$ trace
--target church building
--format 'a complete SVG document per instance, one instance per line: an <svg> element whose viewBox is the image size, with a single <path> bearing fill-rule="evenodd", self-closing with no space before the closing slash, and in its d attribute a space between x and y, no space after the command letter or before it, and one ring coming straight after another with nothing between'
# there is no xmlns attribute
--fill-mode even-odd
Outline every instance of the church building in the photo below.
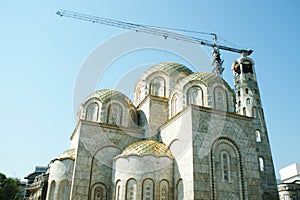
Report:
<svg viewBox="0 0 300 200"><path fill-rule="evenodd" d="M111 89L105 89L94 92L83 101L79 108L77 124L71 136L71 144L69 149L50 162L47 197L48 200L171 200L222 200L265 200L278 199L278 193L272 157L259 89L253 60L246 55L242 56L233 62L232 68L234 76L234 89L220 75L208 72L194 72L182 64L170 62L166 62L155 65L148 69L138 80L134 89L134 98L133 102L125 95L119 91Z"/></svg>

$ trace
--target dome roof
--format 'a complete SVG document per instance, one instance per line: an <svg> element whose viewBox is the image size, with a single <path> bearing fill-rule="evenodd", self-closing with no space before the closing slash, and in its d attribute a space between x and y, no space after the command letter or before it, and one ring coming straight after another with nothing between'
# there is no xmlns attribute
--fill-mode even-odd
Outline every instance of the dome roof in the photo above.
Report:
<svg viewBox="0 0 300 200"><path fill-rule="evenodd" d="M92 98L96 98L100 100L102 103L106 103L113 99L123 100L124 101L128 104L132 104L131 100L125 95L122 93L116 90L112 89L102 89L104 90L99 90L93 93L89 96L88 96L84 102L85 102Z"/></svg>
<svg viewBox="0 0 300 200"><path fill-rule="evenodd" d="M173 157L170 150L168 149L167 145L163 143L150 140L141 140L143 141L136 142L132 144L125 149L120 156L122 156L126 157L130 155L136 155L140 156L149 155L153 155L158 157L163 156L167 156L172 159L173 159Z"/></svg>
<svg viewBox="0 0 300 200"><path fill-rule="evenodd" d="M167 73L169 75L175 75L179 73L183 73L187 75L189 75L193 73L190 69L183 65L178 63L172 62L163 62L158 64L157 64L153 66L144 73L142 77L146 77L151 74L157 71L161 71Z"/></svg>
<svg viewBox="0 0 300 200"><path fill-rule="evenodd" d="M205 72L196 72L198 73L194 73L182 79L180 83L180 86L184 86L186 83L194 81L200 81L207 86L211 86L213 83L217 82L221 82L225 84L229 89L230 87L226 81L220 76L213 73Z"/></svg>

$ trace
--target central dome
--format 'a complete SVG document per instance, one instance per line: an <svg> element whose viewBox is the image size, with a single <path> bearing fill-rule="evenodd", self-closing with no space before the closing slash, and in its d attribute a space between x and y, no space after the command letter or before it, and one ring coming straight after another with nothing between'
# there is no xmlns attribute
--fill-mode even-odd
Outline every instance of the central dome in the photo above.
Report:
<svg viewBox="0 0 300 200"><path fill-rule="evenodd" d="M193 73L189 68L181 64L174 62L163 62L158 64L157 64L153 66L149 69L143 74L142 78L148 76L154 72L161 71L167 73L169 76L180 73L185 73L183 74L189 75Z"/></svg>
<svg viewBox="0 0 300 200"><path fill-rule="evenodd" d="M173 157L171 153L166 144L163 143L150 140L143 140L132 144L125 149L122 153L121 156L128 157L126 156L135 155L141 156L148 155L153 155L157 157L163 156L167 156L173 159Z"/></svg>

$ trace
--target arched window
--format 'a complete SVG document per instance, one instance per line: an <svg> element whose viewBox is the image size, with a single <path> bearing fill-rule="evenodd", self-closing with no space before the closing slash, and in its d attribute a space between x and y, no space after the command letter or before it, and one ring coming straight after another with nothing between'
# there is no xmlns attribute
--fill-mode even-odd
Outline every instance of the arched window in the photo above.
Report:
<svg viewBox="0 0 300 200"><path fill-rule="evenodd" d="M246 109L247 108L243 107L243 115L247 116L246 115Z"/></svg>
<svg viewBox="0 0 300 200"><path fill-rule="evenodd" d="M246 100L246 104L250 104L250 98L247 98Z"/></svg>
<svg viewBox="0 0 300 200"><path fill-rule="evenodd" d="M178 110L178 99L177 94L174 94L171 101L171 117L175 116L177 114Z"/></svg>
<svg viewBox="0 0 300 200"><path fill-rule="evenodd" d="M259 167L261 172L265 170L264 165L264 159L261 157L259 157Z"/></svg>
<svg viewBox="0 0 300 200"><path fill-rule="evenodd" d="M102 200L103 198L103 188L101 187L96 187L94 190L94 195L93 200Z"/></svg>
<svg viewBox="0 0 300 200"><path fill-rule="evenodd" d="M247 87L245 90L246 95L247 94L249 93L249 89Z"/></svg>
<svg viewBox="0 0 300 200"><path fill-rule="evenodd" d="M131 179L127 181L126 190L126 200L134 200L138 199L136 197L136 180L132 179Z"/></svg>
<svg viewBox="0 0 300 200"><path fill-rule="evenodd" d="M107 116L108 122L109 124L120 125L121 125L122 113L122 109L120 105L116 104L111 104L108 108L108 118Z"/></svg>
<svg viewBox="0 0 300 200"><path fill-rule="evenodd" d="M121 182L122 181L118 180L115 187L115 200L120 200L121 198Z"/></svg>
<svg viewBox="0 0 300 200"><path fill-rule="evenodd" d="M86 120L93 121L97 121L98 117L98 115L99 107L97 103L91 103L92 104L89 104L88 108L87 106Z"/></svg>
<svg viewBox="0 0 300 200"><path fill-rule="evenodd" d="M226 94L224 89L220 87L216 87L218 88L215 88L214 93L214 97L215 109L226 111L227 109L227 105Z"/></svg>
<svg viewBox="0 0 300 200"><path fill-rule="evenodd" d="M160 183L160 200L166 200L170 199L167 197L169 197L168 193L169 195L169 185L167 181L166 180L162 180Z"/></svg>
<svg viewBox="0 0 300 200"><path fill-rule="evenodd" d="M222 173L222 180L225 181L230 181L230 157L227 151L222 151L221 153Z"/></svg>
<svg viewBox="0 0 300 200"><path fill-rule="evenodd" d="M203 105L203 93L200 87L194 87L196 86L192 87L188 90L187 99L188 97L187 101L189 105L190 104L201 106Z"/></svg>
<svg viewBox="0 0 300 200"><path fill-rule="evenodd" d="M91 191L91 200L106 200L106 195L107 197L106 190L106 186L102 183L97 183L93 185Z"/></svg>
<svg viewBox="0 0 300 200"><path fill-rule="evenodd" d="M176 199L179 200L183 200L184 199L183 186L183 182L181 178L177 183L176 188Z"/></svg>
<svg viewBox="0 0 300 200"><path fill-rule="evenodd" d="M255 107L253 107L253 118L257 118L257 108Z"/></svg>
<svg viewBox="0 0 300 200"><path fill-rule="evenodd" d="M244 60L242 64L243 73L251 73L252 74L253 73L252 64L249 60Z"/></svg>
<svg viewBox="0 0 300 200"><path fill-rule="evenodd" d="M55 181L53 180L50 185L49 196L49 200L54 200L54 196L56 185Z"/></svg>
<svg viewBox="0 0 300 200"><path fill-rule="evenodd" d="M143 198L141 199L146 200L153 200L154 198L154 184L153 180L149 179L145 179L143 182Z"/></svg>
<svg viewBox="0 0 300 200"><path fill-rule="evenodd" d="M256 135L256 142L261 142L261 134L259 130L257 130L255 131Z"/></svg>
<svg viewBox="0 0 300 200"><path fill-rule="evenodd" d="M165 82L163 78L160 77L153 79L150 85L151 95L164 97L165 95Z"/></svg>
<svg viewBox="0 0 300 200"><path fill-rule="evenodd" d="M68 200L69 198L70 186L68 181L66 180L64 180L60 182L59 188L58 199L63 200Z"/></svg>

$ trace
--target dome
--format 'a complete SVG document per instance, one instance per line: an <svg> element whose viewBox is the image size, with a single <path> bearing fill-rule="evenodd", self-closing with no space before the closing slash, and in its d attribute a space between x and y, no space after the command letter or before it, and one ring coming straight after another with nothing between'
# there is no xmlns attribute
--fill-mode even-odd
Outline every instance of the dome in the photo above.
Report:
<svg viewBox="0 0 300 200"><path fill-rule="evenodd" d="M145 155L153 155L157 157L166 156L172 159L173 159L173 157L170 150L168 149L167 145L163 143L150 140L141 140L143 141L136 142L132 144L125 149L120 156L122 156L126 157L132 155L144 156Z"/></svg>
<svg viewBox="0 0 300 200"><path fill-rule="evenodd" d="M221 82L225 84L229 89L230 87L226 81L220 76L213 73L205 72L196 72L198 73L194 73L182 79L179 85L180 86L184 86L186 83L194 81L200 81L205 85L208 87L215 83L216 82Z"/></svg>
<svg viewBox="0 0 300 200"><path fill-rule="evenodd" d="M89 96L88 96L84 102L84 103L88 101L89 99L96 98L100 100L102 104L103 103L106 103L113 99L123 100L124 101L128 104L132 104L131 100L125 95L122 93L116 90L112 89L102 89L104 90L99 90L93 93Z"/></svg>
<svg viewBox="0 0 300 200"><path fill-rule="evenodd" d="M190 69L183 65L178 63L172 62L163 62L158 64L157 64L153 66L144 73L141 78L143 79L143 77L147 77L151 74L158 71L164 72L170 76L175 75L176 75L179 73L183 73L187 75L189 75L193 73Z"/></svg>

